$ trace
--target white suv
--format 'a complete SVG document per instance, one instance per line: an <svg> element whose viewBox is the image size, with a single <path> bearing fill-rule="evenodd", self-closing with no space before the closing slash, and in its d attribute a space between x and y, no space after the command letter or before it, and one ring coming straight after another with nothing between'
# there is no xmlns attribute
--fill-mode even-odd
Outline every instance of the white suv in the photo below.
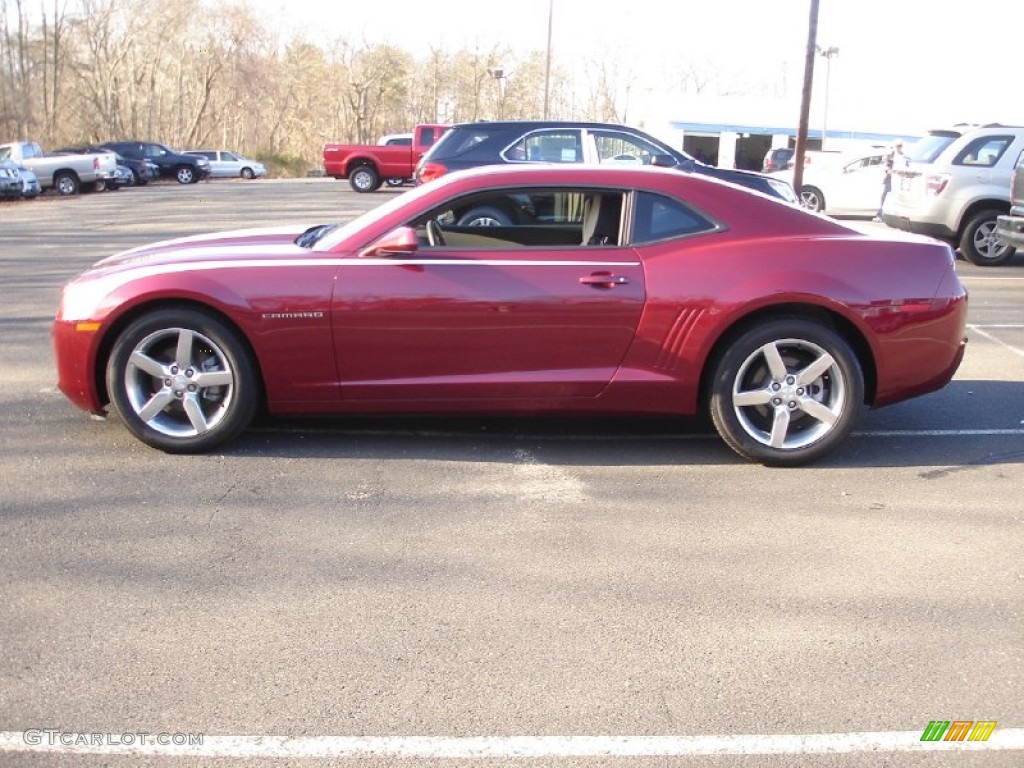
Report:
<svg viewBox="0 0 1024 768"><path fill-rule="evenodd" d="M1024 147L1024 127L988 126L931 131L907 150L908 167L894 169L891 192L885 198L882 217L888 226L952 241L966 259L977 265L995 265L1004 263L1014 256L1014 248L996 237L997 217L1009 211L1010 179L1016 159Z"/></svg>

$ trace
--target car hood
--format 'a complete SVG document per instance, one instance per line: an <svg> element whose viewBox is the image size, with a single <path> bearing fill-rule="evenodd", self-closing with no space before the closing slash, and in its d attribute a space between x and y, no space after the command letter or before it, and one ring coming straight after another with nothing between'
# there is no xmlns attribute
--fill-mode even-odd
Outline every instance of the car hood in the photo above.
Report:
<svg viewBox="0 0 1024 768"><path fill-rule="evenodd" d="M307 254L309 250L296 245L294 240L310 227L301 225L245 229L171 239L131 249L104 259L94 264L87 274L92 276L141 267L150 267L191 262L216 262L278 258Z"/></svg>

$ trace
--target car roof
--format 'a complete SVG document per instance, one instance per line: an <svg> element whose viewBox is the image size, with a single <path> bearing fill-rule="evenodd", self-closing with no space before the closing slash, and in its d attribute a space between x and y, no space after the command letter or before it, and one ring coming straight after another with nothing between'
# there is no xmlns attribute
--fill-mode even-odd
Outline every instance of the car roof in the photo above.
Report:
<svg viewBox="0 0 1024 768"><path fill-rule="evenodd" d="M497 121L481 121L457 123L451 126L452 129L469 128L518 128L522 129L543 128L556 128L560 127L573 128L588 128L632 131L646 134L645 130L635 127L616 123L585 121L555 120L501 120Z"/></svg>

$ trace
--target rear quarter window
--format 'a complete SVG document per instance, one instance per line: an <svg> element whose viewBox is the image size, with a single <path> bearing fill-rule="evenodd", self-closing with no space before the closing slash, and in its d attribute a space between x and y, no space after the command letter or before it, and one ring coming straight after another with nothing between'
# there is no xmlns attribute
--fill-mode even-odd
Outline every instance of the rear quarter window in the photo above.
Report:
<svg viewBox="0 0 1024 768"><path fill-rule="evenodd" d="M993 167L1005 153L1014 140L1014 136L1007 135L980 137L972 141L960 151L954 159L953 164L958 165L986 167Z"/></svg>
<svg viewBox="0 0 1024 768"><path fill-rule="evenodd" d="M635 205L632 240L634 244L639 244L710 231L716 228L714 224L678 200L654 193L640 192L637 196Z"/></svg>
<svg viewBox="0 0 1024 768"><path fill-rule="evenodd" d="M431 154L432 158L456 157L466 153L491 138L492 133L485 129L466 128L458 130L452 130L445 134L433 147Z"/></svg>

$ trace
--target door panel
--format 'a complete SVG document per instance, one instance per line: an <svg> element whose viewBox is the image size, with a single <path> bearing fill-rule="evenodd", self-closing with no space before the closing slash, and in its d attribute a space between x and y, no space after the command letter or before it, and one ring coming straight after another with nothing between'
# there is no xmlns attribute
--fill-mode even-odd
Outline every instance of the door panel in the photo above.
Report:
<svg viewBox="0 0 1024 768"><path fill-rule="evenodd" d="M423 249L407 259L355 259L340 269L333 299L333 332L344 399L418 399L595 397L608 384L632 341L644 302L643 270L633 249L616 247L490 249L444 248Z"/></svg>

